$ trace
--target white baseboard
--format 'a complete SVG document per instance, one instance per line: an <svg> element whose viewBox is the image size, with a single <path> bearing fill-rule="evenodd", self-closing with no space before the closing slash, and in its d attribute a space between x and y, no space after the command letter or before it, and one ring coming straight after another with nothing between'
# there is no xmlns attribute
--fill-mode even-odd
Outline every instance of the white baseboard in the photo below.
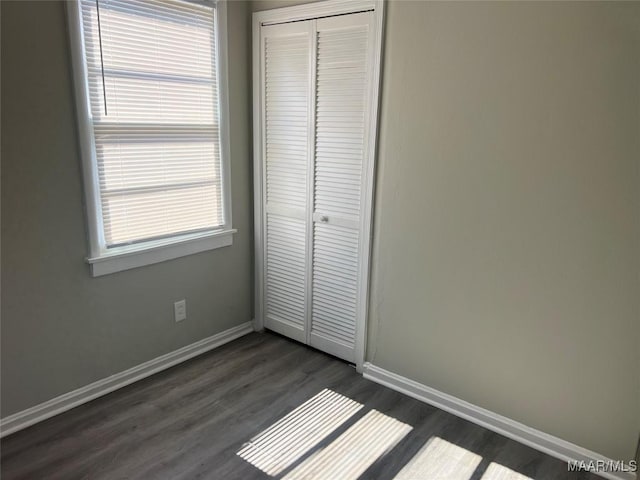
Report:
<svg viewBox="0 0 640 480"><path fill-rule="evenodd" d="M108 377L62 395L35 406L1 419L0 424L0 438L23 429L54 416L140 380L213 349L254 331L252 322L247 322L242 324L136 366L127 370Z"/></svg>
<svg viewBox="0 0 640 480"><path fill-rule="evenodd" d="M589 462L603 461L607 462L612 461L604 456L543 432L527 426L516 421L477 406L455 397L386 370L366 362L364 366L363 376L368 379L460 417L564 461L582 461ZM637 480L637 475L633 473L615 472L597 472L604 478L616 480Z"/></svg>

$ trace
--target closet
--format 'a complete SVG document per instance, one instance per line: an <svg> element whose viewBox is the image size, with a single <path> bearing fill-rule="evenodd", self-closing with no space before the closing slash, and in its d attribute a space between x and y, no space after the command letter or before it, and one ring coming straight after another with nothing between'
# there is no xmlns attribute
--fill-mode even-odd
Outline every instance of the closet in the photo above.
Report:
<svg viewBox="0 0 640 480"><path fill-rule="evenodd" d="M259 325L361 366L363 358L368 289L371 216L378 93L382 3L320 2L315 6L292 7L254 14L254 150L256 237L256 318ZM345 12L344 8L361 9L353 13Z"/></svg>

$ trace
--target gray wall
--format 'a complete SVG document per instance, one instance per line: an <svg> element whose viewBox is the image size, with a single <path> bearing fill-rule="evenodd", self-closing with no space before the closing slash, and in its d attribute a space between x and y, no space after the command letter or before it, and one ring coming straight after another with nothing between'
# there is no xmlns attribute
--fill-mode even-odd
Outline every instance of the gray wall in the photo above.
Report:
<svg viewBox="0 0 640 480"><path fill-rule="evenodd" d="M2 312L2 413L3 417L252 319L252 260L250 144L249 23L247 3L231 2L229 9L230 54L231 156L234 225L238 230L233 246L93 279L84 261L87 251L82 189L65 15L63 2L2 2L2 81ZM188 319L178 325L173 320L173 301L187 299Z"/></svg>
<svg viewBox="0 0 640 480"><path fill-rule="evenodd" d="M640 378L640 297L639 293L640 249L640 143L640 3L460 3L392 2L388 12L377 192L368 359L375 364L615 459L633 459L639 430Z"/></svg>
<svg viewBox="0 0 640 480"><path fill-rule="evenodd" d="M376 203L368 359L379 366L613 458L633 459L640 423L640 196L640 3L520 3L390 1L387 13ZM257 1L254 11L305 2Z"/></svg>

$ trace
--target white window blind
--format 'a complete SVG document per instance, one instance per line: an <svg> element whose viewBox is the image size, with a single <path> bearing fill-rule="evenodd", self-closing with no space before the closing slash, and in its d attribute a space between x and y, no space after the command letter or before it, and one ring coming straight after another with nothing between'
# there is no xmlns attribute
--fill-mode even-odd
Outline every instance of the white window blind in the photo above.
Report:
<svg viewBox="0 0 640 480"><path fill-rule="evenodd" d="M216 13L214 4L193 1L159 0L80 0L91 126L93 132L104 242L107 248L190 233L219 229L224 226L223 190L216 49Z"/></svg>

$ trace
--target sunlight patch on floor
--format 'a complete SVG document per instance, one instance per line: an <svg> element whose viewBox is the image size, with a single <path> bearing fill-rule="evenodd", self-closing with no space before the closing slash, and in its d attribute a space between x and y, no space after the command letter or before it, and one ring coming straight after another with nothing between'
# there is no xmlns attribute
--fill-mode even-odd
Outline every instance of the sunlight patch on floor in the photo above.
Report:
<svg viewBox="0 0 640 480"><path fill-rule="evenodd" d="M412 430L411 426L406 424L375 410L371 410L329 445L311 456L285 476L284 480L356 480L370 466L389 451Z"/></svg>
<svg viewBox="0 0 640 480"><path fill-rule="evenodd" d="M463 448L446 441L438 437L432 437L421 449L403 468L394 479L397 480L414 480L418 479L441 480L469 480L482 459L482 457Z"/></svg>
<svg viewBox="0 0 640 480"><path fill-rule="evenodd" d="M496 463L492 462L487 469L481 479L482 480L533 480L532 478L519 473L504 466Z"/></svg>
<svg viewBox="0 0 640 480"><path fill-rule="evenodd" d="M364 406L349 398L327 389L325 389L249 441L237 454L237 455L269 475L276 476L291 465Z"/></svg>

